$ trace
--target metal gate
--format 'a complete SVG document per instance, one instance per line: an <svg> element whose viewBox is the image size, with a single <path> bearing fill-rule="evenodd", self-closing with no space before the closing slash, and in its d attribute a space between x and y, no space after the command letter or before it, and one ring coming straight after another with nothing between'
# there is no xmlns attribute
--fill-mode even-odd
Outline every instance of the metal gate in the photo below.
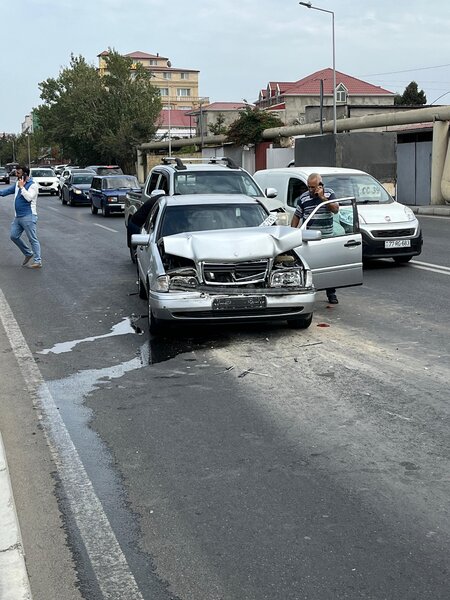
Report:
<svg viewBox="0 0 450 600"><path fill-rule="evenodd" d="M431 166L432 144L430 140L421 142L399 143L397 147L397 200L402 203L408 205L430 205L431 183Z"/></svg>

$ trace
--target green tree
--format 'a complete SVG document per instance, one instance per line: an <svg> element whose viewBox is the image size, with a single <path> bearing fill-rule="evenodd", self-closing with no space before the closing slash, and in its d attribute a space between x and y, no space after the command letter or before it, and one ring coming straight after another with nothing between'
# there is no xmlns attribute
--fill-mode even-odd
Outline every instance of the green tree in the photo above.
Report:
<svg viewBox="0 0 450 600"><path fill-rule="evenodd" d="M275 127L280 127L284 125L280 118L269 111L260 110L259 108L247 105L240 113L239 117L228 127L227 140L239 145L254 144L262 140L262 133L265 129Z"/></svg>
<svg viewBox="0 0 450 600"><path fill-rule="evenodd" d="M72 55L69 67L64 68L57 78L49 78L40 84L42 104L35 111L47 145L59 144L63 155L72 161L85 164L96 163L117 163L127 170L132 170L135 157L134 145L150 140L156 130L156 123L161 107L160 93L151 83L150 75L141 64L132 69L132 59L124 57L111 49L106 59L107 75L100 77L95 67L89 65L82 56L76 57Z"/></svg>
<svg viewBox="0 0 450 600"><path fill-rule="evenodd" d="M213 135L223 135L227 133L227 127L225 124L225 115L221 112L217 115L215 123L212 123L208 125L208 127L210 131Z"/></svg>
<svg viewBox="0 0 450 600"><path fill-rule="evenodd" d="M395 105L426 105L427 99L424 90L418 90L418 85L415 81L411 81L406 87L402 95L395 95L394 101Z"/></svg>

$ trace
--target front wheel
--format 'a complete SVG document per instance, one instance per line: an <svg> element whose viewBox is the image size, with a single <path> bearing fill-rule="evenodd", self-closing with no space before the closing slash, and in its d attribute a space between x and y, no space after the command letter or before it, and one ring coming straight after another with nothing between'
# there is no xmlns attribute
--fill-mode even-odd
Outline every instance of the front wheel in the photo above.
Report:
<svg viewBox="0 0 450 600"><path fill-rule="evenodd" d="M395 262L398 264L406 263L410 261L412 258L412 256L399 256L397 257L393 257L394 262Z"/></svg>
<svg viewBox="0 0 450 600"><path fill-rule="evenodd" d="M138 284L138 292L139 298L143 299L147 299L148 297L147 291L145 286L141 279L139 272L139 268L137 268Z"/></svg>
<svg viewBox="0 0 450 600"><path fill-rule="evenodd" d="M162 333L164 328L161 320L156 318L153 314L150 304L150 299L148 302L148 313L149 329L149 333L154 336L159 335Z"/></svg>
<svg viewBox="0 0 450 600"><path fill-rule="evenodd" d="M92 201L91 202L91 212L93 215L97 215L98 213L98 208L95 206L94 205Z"/></svg>
<svg viewBox="0 0 450 600"><path fill-rule="evenodd" d="M102 208L102 214L104 218L108 218L110 216L110 212L108 208L104 206Z"/></svg>
<svg viewBox="0 0 450 600"><path fill-rule="evenodd" d="M290 328L297 329L308 329L311 324L313 315L311 314L307 317L297 318L288 320L288 325Z"/></svg>
<svg viewBox="0 0 450 600"><path fill-rule="evenodd" d="M66 202L63 192L61 195L61 201L63 205L66 205L67 204L67 200Z"/></svg>

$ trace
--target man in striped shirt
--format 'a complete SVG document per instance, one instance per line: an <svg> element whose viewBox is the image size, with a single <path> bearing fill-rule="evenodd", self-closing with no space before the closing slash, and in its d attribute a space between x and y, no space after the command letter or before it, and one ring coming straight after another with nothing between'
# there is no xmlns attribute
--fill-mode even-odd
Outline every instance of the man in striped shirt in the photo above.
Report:
<svg viewBox="0 0 450 600"><path fill-rule="evenodd" d="M335 195L332 189L324 188L320 174L316 173L311 173L307 181L308 191L303 193L297 200L297 206L291 224L292 227L298 227L300 221L304 222L317 206L323 202L329 200L335 200ZM333 234L333 213L339 212L339 206L337 202L333 202L321 207L315 214L308 224L308 229L314 229L322 231L322 237L331 237ZM334 304L338 303L335 288L328 288L326 291L329 303Z"/></svg>

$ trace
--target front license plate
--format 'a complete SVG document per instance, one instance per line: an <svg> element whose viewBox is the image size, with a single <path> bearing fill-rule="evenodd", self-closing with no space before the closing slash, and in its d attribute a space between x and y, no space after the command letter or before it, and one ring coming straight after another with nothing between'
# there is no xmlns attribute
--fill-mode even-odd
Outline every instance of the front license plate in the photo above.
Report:
<svg viewBox="0 0 450 600"><path fill-rule="evenodd" d="M265 296L258 296L256 297L250 296L238 297L234 298L222 297L213 299L212 308L214 311L237 310L243 310L247 309L256 310L266 308L267 302Z"/></svg>
<svg viewBox="0 0 450 600"><path fill-rule="evenodd" d="M393 248L406 247L410 247L411 245L411 240L392 240L388 241L385 241L385 248Z"/></svg>

